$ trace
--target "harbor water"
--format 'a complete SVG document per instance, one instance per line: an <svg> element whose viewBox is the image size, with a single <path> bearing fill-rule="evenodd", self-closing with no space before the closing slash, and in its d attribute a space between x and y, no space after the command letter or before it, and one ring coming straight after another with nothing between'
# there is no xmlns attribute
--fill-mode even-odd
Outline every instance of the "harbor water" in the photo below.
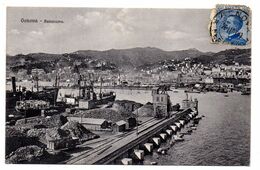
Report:
<svg viewBox="0 0 260 170"><path fill-rule="evenodd" d="M250 161L250 96L244 96L237 92L229 93L227 97L224 93L207 92L209 93L190 94L189 97L196 98L199 100L199 115L206 115L200 122L196 130L190 135L184 135L184 142L177 143L169 149L167 155L158 155L154 153L145 157L145 161L151 162L156 161L160 165L201 165L228 166L249 165ZM133 100L144 104L147 102L151 102L151 91L133 90L114 90L117 95L117 100ZM168 92L171 98L172 104L181 103L181 100L186 97L185 93L181 90L177 91L172 91Z"/></svg>

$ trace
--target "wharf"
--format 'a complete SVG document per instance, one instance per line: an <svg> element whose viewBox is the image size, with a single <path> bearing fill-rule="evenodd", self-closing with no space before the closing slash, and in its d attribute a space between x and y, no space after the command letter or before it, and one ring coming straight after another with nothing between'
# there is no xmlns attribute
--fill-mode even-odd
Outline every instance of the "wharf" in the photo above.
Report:
<svg viewBox="0 0 260 170"><path fill-rule="evenodd" d="M190 113L192 109L186 109L179 112L172 112L170 118L158 119L153 118L148 121L144 124L138 126L138 135L137 131L133 131L119 135L111 137L111 140L104 140L97 146L93 149L87 152L80 155L74 157L63 163L70 164L109 164L111 163L125 153L138 145L148 141L152 137L157 135L168 127L176 121Z"/></svg>

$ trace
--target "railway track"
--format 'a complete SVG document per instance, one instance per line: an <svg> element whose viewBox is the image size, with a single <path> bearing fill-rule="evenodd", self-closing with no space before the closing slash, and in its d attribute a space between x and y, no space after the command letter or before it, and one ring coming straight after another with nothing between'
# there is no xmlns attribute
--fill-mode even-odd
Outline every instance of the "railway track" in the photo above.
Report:
<svg viewBox="0 0 260 170"><path fill-rule="evenodd" d="M113 144L121 140L127 136L134 134L136 131L132 131L130 132L126 132L128 133L114 135L101 140L90 142L89 143L80 145L81 146L88 146L92 144L98 144L98 146L91 150L86 151L76 157L70 158L70 159L63 162L61 163L72 164L73 164L91 155L96 155L94 154L100 155L100 153L98 152L102 151L102 153L112 146L112 144ZM138 131L140 133L159 122L163 121L161 120L157 120L153 118L151 118L138 127L139 130Z"/></svg>
<svg viewBox="0 0 260 170"><path fill-rule="evenodd" d="M123 134L115 135L103 140L101 140L96 143L100 143L97 147L92 150L83 153L64 162L64 163L69 164L105 164L109 162L123 153L123 151L126 151L130 149L134 146L141 142L145 141L147 138L151 137L162 129L168 126L170 122L174 121L178 119L183 115L185 114L185 111L179 113L168 119L163 119L157 120L159 119L152 118L144 122L142 125L138 126L138 133L135 131L128 132Z"/></svg>

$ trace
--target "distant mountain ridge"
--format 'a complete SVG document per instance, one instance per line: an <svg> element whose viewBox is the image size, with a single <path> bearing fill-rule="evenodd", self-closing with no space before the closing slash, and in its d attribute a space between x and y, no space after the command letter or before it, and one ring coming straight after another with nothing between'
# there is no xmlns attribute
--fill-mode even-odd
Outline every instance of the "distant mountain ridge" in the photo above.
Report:
<svg viewBox="0 0 260 170"><path fill-rule="evenodd" d="M33 67L42 67L48 71L55 68L58 62L61 66L73 66L74 62L77 61L83 63L82 67L94 67L102 65L106 68L111 69L118 68L131 69L139 67L143 65L151 64L166 60L183 60L187 58L195 59L203 63L212 62L212 61L217 63L225 61L229 62L234 61L232 60L241 62L245 64L250 64L251 49L231 49L215 53L209 52L202 52L196 49L191 49L175 51L165 51L158 48L150 47L135 47L137 48L123 49L112 49L103 51L87 50L81 50L70 53L59 54L37 53L33 53L25 55L21 54L16 55L7 57L7 66L14 68L16 67L21 68L29 69Z"/></svg>
<svg viewBox="0 0 260 170"><path fill-rule="evenodd" d="M76 54L86 56L91 56L96 59L101 59L108 60L113 63L114 63L119 66L126 66L137 67L148 63L152 63L157 62L162 60L173 59L181 59L185 57L197 57L204 54L208 54L209 53L204 53L199 51L195 49L184 50L178 51L164 51L158 48L150 47L143 48L139 47L135 48L127 49L114 49L103 51L98 51L82 50L74 52Z"/></svg>

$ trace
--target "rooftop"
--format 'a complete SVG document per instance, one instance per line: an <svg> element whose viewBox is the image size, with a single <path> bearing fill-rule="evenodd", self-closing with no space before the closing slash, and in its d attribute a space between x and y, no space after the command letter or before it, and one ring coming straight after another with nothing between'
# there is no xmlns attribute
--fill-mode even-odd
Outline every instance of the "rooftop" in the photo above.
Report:
<svg viewBox="0 0 260 170"><path fill-rule="evenodd" d="M115 124L119 126L126 124L127 123L123 120L121 120L115 123Z"/></svg>
<svg viewBox="0 0 260 170"><path fill-rule="evenodd" d="M68 119L73 121L77 121L82 124L91 124L100 125L102 124L107 120L103 119L89 118L87 118L81 117L83 118L79 117L68 117Z"/></svg>

